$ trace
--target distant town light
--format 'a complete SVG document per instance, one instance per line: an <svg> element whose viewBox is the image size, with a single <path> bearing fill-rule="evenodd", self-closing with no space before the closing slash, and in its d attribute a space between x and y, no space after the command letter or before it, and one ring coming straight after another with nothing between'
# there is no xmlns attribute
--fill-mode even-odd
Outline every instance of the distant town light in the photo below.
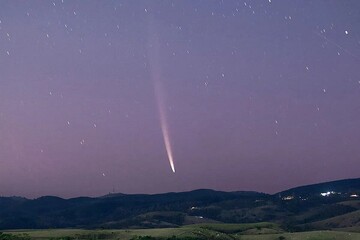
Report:
<svg viewBox="0 0 360 240"><path fill-rule="evenodd" d="M285 196L287 197L283 197L282 200L286 200L286 201L294 199L294 196Z"/></svg>
<svg viewBox="0 0 360 240"><path fill-rule="evenodd" d="M321 196L326 197L332 195L330 194L334 194L337 193L333 191L330 191L321 193L320 192Z"/></svg>

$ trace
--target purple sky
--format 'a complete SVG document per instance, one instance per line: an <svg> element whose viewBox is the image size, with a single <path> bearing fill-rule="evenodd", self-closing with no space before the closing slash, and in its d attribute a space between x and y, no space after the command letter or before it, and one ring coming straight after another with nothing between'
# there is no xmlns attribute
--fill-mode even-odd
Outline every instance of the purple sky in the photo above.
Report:
<svg viewBox="0 0 360 240"><path fill-rule="evenodd" d="M0 6L0 194L6 196L17 195L29 197L48 195L71 197L83 195L98 196L112 191L128 193L152 193L209 188L221 190L253 190L271 193L299 185L343 178L359 177L360 165L360 0L290 1L270 0L254 1L193 1L26 1L2 0ZM168 127L176 170L175 175L171 170L165 148L157 100L161 98ZM162 97L155 96L154 84L157 80L162 86Z"/></svg>

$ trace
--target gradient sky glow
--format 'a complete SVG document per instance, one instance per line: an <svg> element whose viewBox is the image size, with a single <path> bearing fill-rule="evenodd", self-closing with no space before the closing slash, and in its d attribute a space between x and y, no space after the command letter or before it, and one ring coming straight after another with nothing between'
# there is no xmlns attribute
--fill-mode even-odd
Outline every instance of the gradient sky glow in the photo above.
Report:
<svg viewBox="0 0 360 240"><path fill-rule="evenodd" d="M187 0L183 1L31 1L1 0L0 5L0 196L18 195L32 198L44 195L55 195L64 197L104 195L111 191L130 193L152 193L209 188L221 190L253 190L271 193L299 185L343 178L359 177L360 167L360 0L285 1L280 0L238 1ZM160 125L160 120L154 88L153 74L158 74L165 97L163 104L173 149L176 171L175 175L170 169ZM152 40L156 36L158 47L154 48Z"/></svg>

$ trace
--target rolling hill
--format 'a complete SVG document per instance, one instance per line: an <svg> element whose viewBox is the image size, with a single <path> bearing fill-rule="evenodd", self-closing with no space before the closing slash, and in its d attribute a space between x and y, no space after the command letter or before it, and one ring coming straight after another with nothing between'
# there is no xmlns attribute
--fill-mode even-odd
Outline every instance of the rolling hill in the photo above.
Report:
<svg viewBox="0 0 360 240"><path fill-rule="evenodd" d="M100 228L104 229L171 228L192 224L229 223L245 223L272 222L278 224L285 230L300 231L304 230L341 229L351 228L356 230L359 226L360 190L360 178L343 180L298 187L271 195L263 193L251 192L226 192L203 189L187 192L156 194L152 195L142 194L112 194L95 198L84 197L67 199L51 196L46 196L35 199L29 199L17 197L0 197L0 229L33 229L56 228L85 228L89 229Z"/></svg>

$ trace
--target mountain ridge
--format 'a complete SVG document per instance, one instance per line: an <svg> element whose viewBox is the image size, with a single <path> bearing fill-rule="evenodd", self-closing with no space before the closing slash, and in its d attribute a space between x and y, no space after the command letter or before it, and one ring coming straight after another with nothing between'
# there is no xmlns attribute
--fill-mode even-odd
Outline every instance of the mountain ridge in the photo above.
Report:
<svg viewBox="0 0 360 240"><path fill-rule="evenodd" d="M156 194L112 194L99 197L80 197L65 199L54 196L44 196L34 199L29 199L18 197L0 197L0 229L38 228L141 228L174 227L194 223L208 223L212 222L227 223L251 223L267 221L278 223L286 229L294 230L319 229L326 228L330 226L352 227L353 221L348 221L348 225L336 223L344 216L351 216L352 212L358 211L360 203L360 178L354 178L296 187L274 194L269 194L250 191L237 191L229 192L206 189L201 189L185 192L175 192ZM327 224L317 224L322 221Z"/></svg>
<svg viewBox="0 0 360 240"><path fill-rule="evenodd" d="M18 199L35 200L41 198L56 198L66 200L86 198L92 199L99 198L126 196L151 196L171 194L178 194L189 193L204 192L206 191L211 192L232 193L236 194L237 193L241 194L242 193L249 193L271 195L276 195L288 193L305 189L310 189L331 184L332 185L346 184L356 182L356 187L360 189L360 178L349 178L347 179L342 179L322 182L303 185L289 188L272 194L270 193L256 191L248 190L239 190L231 191L217 190L206 188L195 189L186 191L173 192L153 193L123 193L119 192L109 193L104 195L92 197L88 196L80 196L67 198L61 197L54 195L46 195L35 198L28 198L16 195L12 196L0 196L0 198L11 198Z"/></svg>

